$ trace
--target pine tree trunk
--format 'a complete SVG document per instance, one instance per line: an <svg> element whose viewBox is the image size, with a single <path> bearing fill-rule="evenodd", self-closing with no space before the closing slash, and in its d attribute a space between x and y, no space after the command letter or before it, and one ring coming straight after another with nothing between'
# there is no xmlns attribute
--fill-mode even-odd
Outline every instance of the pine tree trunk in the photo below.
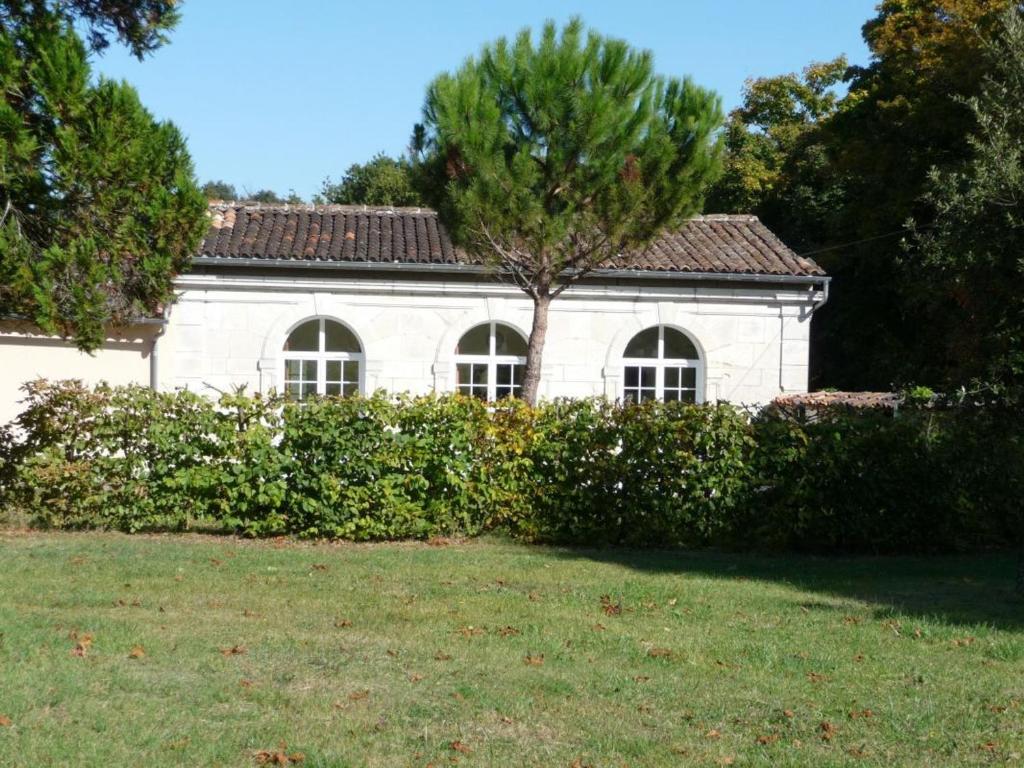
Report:
<svg viewBox="0 0 1024 768"><path fill-rule="evenodd" d="M536 405L540 380L543 352L548 324L548 314L551 298L548 294L544 293L534 297L534 311L531 331L528 343L526 367L523 381L522 396L525 401L532 405Z"/></svg>

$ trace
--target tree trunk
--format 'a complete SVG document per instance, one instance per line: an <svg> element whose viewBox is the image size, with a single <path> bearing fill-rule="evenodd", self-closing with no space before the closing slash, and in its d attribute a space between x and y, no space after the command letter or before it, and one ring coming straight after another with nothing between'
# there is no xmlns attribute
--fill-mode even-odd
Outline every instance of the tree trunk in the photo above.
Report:
<svg viewBox="0 0 1024 768"><path fill-rule="evenodd" d="M530 336L528 341L527 358L522 389L522 398L531 405L536 405L540 380L543 352L548 324L548 314L551 298L546 292L534 297L534 311Z"/></svg>

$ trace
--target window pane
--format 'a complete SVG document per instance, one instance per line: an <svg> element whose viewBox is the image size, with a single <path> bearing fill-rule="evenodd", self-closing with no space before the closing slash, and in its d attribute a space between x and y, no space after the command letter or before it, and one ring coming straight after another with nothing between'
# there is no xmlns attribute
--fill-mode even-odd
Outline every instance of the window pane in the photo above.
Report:
<svg viewBox="0 0 1024 768"><path fill-rule="evenodd" d="M691 389L696 388L696 368L682 368L680 371L682 386Z"/></svg>
<svg viewBox="0 0 1024 768"><path fill-rule="evenodd" d="M343 384L342 389L342 394L347 397L352 396L358 394L358 382L352 382Z"/></svg>
<svg viewBox="0 0 1024 768"><path fill-rule="evenodd" d="M658 327L653 327L645 330L635 335L628 345L623 357L632 358L657 358L658 354Z"/></svg>
<svg viewBox="0 0 1024 768"><path fill-rule="evenodd" d="M328 360L326 363L326 380L329 382L337 382L341 380L342 362L337 360Z"/></svg>
<svg viewBox="0 0 1024 768"><path fill-rule="evenodd" d="M647 389L645 388L640 390L640 398L641 402L653 401L657 399L655 389Z"/></svg>
<svg viewBox="0 0 1024 768"><path fill-rule="evenodd" d="M496 376L496 385L500 387L503 386L510 386L512 381L512 365L497 365Z"/></svg>
<svg viewBox="0 0 1024 768"><path fill-rule="evenodd" d="M471 364L465 363L459 363L456 368L457 378L456 376L457 385L462 386L471 384Z"/></svg>
<svg viewBox="0 0 1024 768"><path fill-rule="evenodd" d="M681 332L671 328L664 328L664 357L670 359L679 359L696 360L699 356L694 344Z"/></svg>
<svg viewBox="0 0 1024 768"><path fill-rule="evenodd" d="M336 382L332 382L328 381L325 386L325 394L329 396L336 396L341 394L341 384Z"/></svg>
<svg viewBox="0 0 1024 768"><path fill-rule="evenodd" d="M490 355L490 324L484 324L473 329L466 333L459 341L456 351L457 354L472 355Z"/></svg>
<svg viewBox="0 0 1024 768"><path fill-rule="evenodd" d="M639 383L639 375L640 367L630 366L625 368L624 382L626 387L633 388L637 387Z"/></svg>
<svg viewBox="0 0 1024 768"><path fill-rule="evenodd" d="M678 390L666 389L664 395L664 402L674 402L680 399Z"/></svg>
<svg viewBox="0 0 1024 768"><path fill-rule="evenodd" d="M316 395L316 385L315 381L310 383L303 383L301 386L301 395L302 399L304 399L311 396Z"/></svg>
<svg viewBox="0 0 1024 768"><path fill-rule="evenodd" d="M317 378L317 361L302 361L302 379L315 382Z"/></svg>
<svg viewBox="0 0 1024 768"><path fill-rule="evenodd" d="M523 357L527 356L527 342L516 330L508 326L500 324L496 324L495 329L495 353L498 355L511 355Z"/></svg>
<svg viewBox="0 0 1024 768"><path fill-rule="evenodd" d="M513 384L517 387L521 387L523 383L523 379L525 374L525 365L513 365Z"/></svg>
<svg viewBox="0 0 1024 768"><path fill-rule="evenodd" d="M641 386L652 388L656 386L656 368L652 367L640 367L641 377Z"/></svg>
<svg viewBox="0 0 1024 768"><path fill-rule="evenodd" d="M285 394L290 399L299 399L301 396L301 385L296 382L291 383L287 383L285 387Z"/></svg>
<svg viewBox="0 0 1024 768"><path fill-rule="evenodd" d="M340 323L330 320L325 320L325 351L330 352L343 352L358 353L362 351L359 343L354 334L346 327Z"/></svg>
<svg viewBox="0 0 1024 768"><path fill-rule="evenodd" d="M513 388L510 386L501 387L503 386L496 386L495 396L497 400L505 399L514 396Z"/></svg>
<svg viewBox="0 0 1024 768"><path fill-rule="evenodd" d="M664 384L666 388L678 388L679 384L679 368L675 367L667 367L664 372Z"/></svg>
<svg viewBox="0 0 1024 768"><path fill-rule="evenodd" d="M696 403L696 392L692 390L688 391L682 391L681 399L683 402L692 404Z"/></svg>
<svg viewBox="0 0 1024 768"><path fill-rule="evenodd" d="M353 382L358 386L359 378L359 361L345 361L343 364L344 380L347 382Z"/></svg>
<svg viewBox="0 0 1024 768"><path fill-rule="evenodd" d="M285 360L285 377L288 379L296 379L300 378L301 365L301 361L295 360Z"/></svg>
<svg viewBox="0 0 1024 768"><path fill-rule="evenodd" d="M320 321L316 319L305 322L292 331L287 340L284 347L284 351L310 351L314 352L319 351L319 331Z"/></svg>

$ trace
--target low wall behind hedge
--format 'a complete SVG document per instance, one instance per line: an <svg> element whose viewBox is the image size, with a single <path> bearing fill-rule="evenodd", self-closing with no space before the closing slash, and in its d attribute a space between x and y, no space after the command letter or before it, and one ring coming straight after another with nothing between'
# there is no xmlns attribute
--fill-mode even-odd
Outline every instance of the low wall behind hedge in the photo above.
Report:
<svg viewBox="0 0 1024 768"><path fill-rule="evenodd" d="M189 392L157 393L143 387L87 388L74 381L28 385L28 408L3 440L3 488L6 504L19 506L39 525L58 528L179 529L210 522L249 535L283 534L359 540L475 534L496 528L530 540L641 545L716 545L820 551L939 551L1011 545L1019 525L1019 500L1024 483L1024 460L1017 416L992 410L902 410L898 418L880 413L835 411L811 423L768 413L754 419L730 405L648 404L624 407L599 400L558 401L533 408L511 401L490 409L479 401L455 396L324 399L298 404L260 396L226 395L216 402Z"/></svg>

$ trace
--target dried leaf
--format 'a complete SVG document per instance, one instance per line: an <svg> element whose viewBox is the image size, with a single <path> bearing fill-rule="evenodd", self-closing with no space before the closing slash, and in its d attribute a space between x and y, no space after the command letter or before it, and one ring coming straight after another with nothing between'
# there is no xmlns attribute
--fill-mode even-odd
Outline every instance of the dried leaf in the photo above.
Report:
<svg viewBox="0 0 1024 768"><path fill-rule="evenodd" d="M820 736L823 741L831 741L837 732L837 728L833 724L828 721L822 721L819 726Z"/></svg>
<svg viewBox="0 0 1024 768"><path fill-rule="evenodd" d="M8 716L0 714L0 727L9 727L13 725L13 722Z"/></svg>
<svg viewBox="0 0 1024 768"><path fill-rule="evenodd" d="M223 656L228 657L237 655L247 654L247 648L242 645L235 645L235 646L219 649Z"/></svg>
<svg viewBox="0 0 1024 768"><path fill-rule="evenodd" d="M499 635L503 638L506 638L520 635L521 634L520 630L508 625L498 630Z"/></svg>
<svg viewBox="0 0 1024 768"><path fill-rule="evenodd" d="M346 628L352 626L352 621L348 619L336 619L333 625L337 628Z"/></svg>
<svg viewBox="0 0 1024 768"><path fill-rule="evenodd" d="M527 654L524 659L524 664L532 666L540 666L544 664L544 654L535 655Z"/></svg>
<svg viewBox="0 0 1024 768"><path fill-rule="evenodd" d="M454 751L456 751L467 755L472 753L472 750L464 743L458 740L450 742L450 748Z"/></svg>
<svg viewBox="0 0 1024 768"><path fill-rule="evenodd" d="M648 650L648 656L655 658L669 658L673 656L673 651L667 648L655 647Z"/></svg>
<svg viewBox="0 0 1024 768"><path fill-rule="evenodd" d="M720 731L716 729L711 729L705 734L707 738L712 739L717 739L721 737Z"/></svg>
<svg viewBox="0 0 1024 768"><path fill-rule="evenodd" d="M133 646L128 655L129 658L134 659L139 659L144 658L146 654L144 649L141 645Z"/></svg>
<svg viewBox="0 0 1024 768"><path fill-rule="evenodd" d="M828 680L827 676L819 673L813 672L808 672L806 676L808 681L816 684L824 682Z"/></svg>
<svg viewBox="0 0 1024 768"><path fill-rule="evenodd" d="M772 744L776 742L780 739L780 735L776 733L770 733L772 734L761 735L757 737L757 743L760 745L768 745Z"/></svg>
<svg viewBox="0 0 1024 768"><path fill-rule="evenodd" d="M411 673L408 678L412 683L417 683L423 680L424 676L418 673Z"/></svg>
<svg viewBox="0 0 1024 768"><path fill-rule="evenodd" d="M463 627L457 630L457 633L467 638L483 635L485 633L485 629L481 627L475 627L470 625L470 626Z"/></svg>
<svg viewBox="0 0 1024 768"><path fill-rule="evenodd" d="M362 689L364 690L354 691L347 696L350 701L359 701L364 700L368 698L370 693L368 689Z"/></svg>
<svg viewBox="0 0 1024 768"><path fill-rule="evenodd" d="M434 659L438 661L449 661L453 659L452 655L445 653L439 650L434 653Z"/></svg>
<svg viewBox="0 0 1024 768"><path fill-rule="evenodd" d="M874 716L873 710L869 709L864 709L859 711L853 711L849 712L850 719L866 718L870 718Z"/></svg>
<svg viewBox="0 0 1024 768"><path fill-rule="evenodd" d="M613 604L612 599L609 595L602 595L600 601L603 612L608 616L619 616L622 612L622 606L621 599Z"/></svg>

